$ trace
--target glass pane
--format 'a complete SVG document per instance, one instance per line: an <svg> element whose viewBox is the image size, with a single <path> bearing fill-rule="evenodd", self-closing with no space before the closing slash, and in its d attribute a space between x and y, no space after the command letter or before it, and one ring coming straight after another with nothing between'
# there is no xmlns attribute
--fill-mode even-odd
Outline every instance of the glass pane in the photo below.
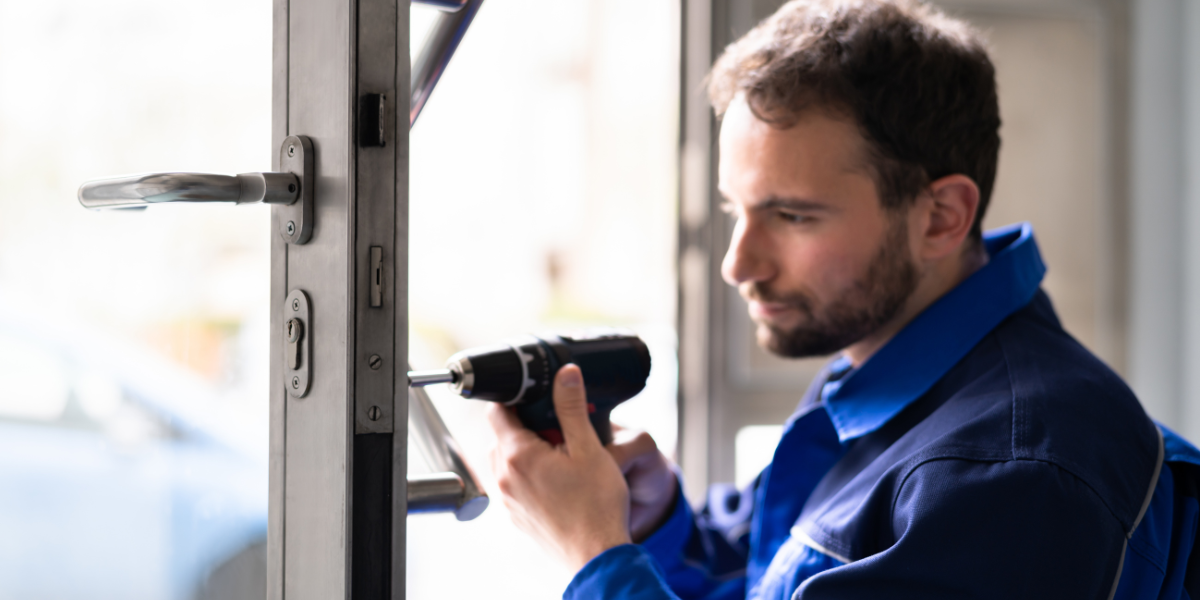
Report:
<svg viewBox="0 0 1200 600"><path fill-rule="evenodd" d="M270 2L153 0L53 0L42 2L0 0L0 533L0 598L127 599L260 598L265 594L267 321L269 290L269 211L262 207L163 206L140 212L91 213L78 206L75 189L85 180L138 172L187 171L230 173L270 170Z"/></svg>
<svg viewBox="0 0 1200 600"><path fill-rule="evenodd" d="M595 326L631 328L649 344L653 365L646 391L616 409L614 421L650 431L664 451L672 454L676 439L675 260L678 93L678 3L666 0L557 2L550 0L485 2L414 129L411 142L410 355L416 368L438 368L454 352L523 334ZM558 598L572 577L512 525L497 499L478 520L461 524L446 514L409 518L409 595L413 598ZM486 453L491 441L480 403L464 400L434 385L429 393L487 485ZM425 22L413 15L414 28Z"/></svg>

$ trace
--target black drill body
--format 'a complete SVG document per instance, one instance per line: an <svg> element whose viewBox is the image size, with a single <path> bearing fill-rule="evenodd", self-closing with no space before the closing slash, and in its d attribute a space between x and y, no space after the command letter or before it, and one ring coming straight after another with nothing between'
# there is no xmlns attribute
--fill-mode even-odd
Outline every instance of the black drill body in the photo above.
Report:
<svg viewBox="0 0 1200 600"><path fill-rule="evenodd" d="M607 445L613 440L609 416L613 408L643 390L650 371L650 354L644 342L634 334L601 333L580 335L544 335L509 344L466 350L451 357L446 367L455 375L451 385L462 397L491 401L514 407L522 423L548 441L557 444L562 442L561 428L554 410L552 392L554 376L563 365L573 363L579 366L583 376L591 422L602 443Z"/></svg>

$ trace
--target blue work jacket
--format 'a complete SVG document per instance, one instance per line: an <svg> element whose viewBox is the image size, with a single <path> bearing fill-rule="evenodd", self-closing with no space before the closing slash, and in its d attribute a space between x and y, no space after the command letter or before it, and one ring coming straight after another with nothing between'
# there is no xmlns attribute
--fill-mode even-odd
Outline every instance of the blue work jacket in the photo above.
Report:
<svg viewBox="0 0 1200 600"><path fill-rule="evenodd" d="M1200 599L1200 549L1193 553L1197 538L1200 451L1150 419L1122 380L1063 330L1040 284L1045 271L1030 226L1024 223L984 235L990 262L924 311L858 369L836 358L815 381L786 426L771 463L745 491L714 485L705 508L695 512L681 496L668 520L645 543L615 547L596 557L575 576L564 598L693 599L1001 598Z"/></svg>

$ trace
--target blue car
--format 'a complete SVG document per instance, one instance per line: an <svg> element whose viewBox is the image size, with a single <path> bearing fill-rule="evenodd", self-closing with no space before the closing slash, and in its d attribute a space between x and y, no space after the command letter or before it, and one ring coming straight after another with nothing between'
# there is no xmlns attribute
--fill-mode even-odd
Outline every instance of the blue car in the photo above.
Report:
<svg viewBox="0 0 1200 600"><path fill-rule="evenodd" d="M264 431L252 431L192 374L137 347L83 333L79 328L54 327L0 317L0 599L151 599L254 598L265 597L265 548L268 469Z"/></svg>

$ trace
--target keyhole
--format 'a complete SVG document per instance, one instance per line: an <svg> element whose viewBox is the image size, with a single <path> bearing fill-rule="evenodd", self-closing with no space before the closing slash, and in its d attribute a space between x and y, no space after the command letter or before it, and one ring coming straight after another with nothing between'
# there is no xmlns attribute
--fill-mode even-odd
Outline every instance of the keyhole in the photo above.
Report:
<svg viewBox="0 0 1200 600"><path fill-rule="evenodd" d="M298 320L294 319L289 319L286 324L286 334L288 342L294 343L298 341L302 332L302 328Z"/></svg>

